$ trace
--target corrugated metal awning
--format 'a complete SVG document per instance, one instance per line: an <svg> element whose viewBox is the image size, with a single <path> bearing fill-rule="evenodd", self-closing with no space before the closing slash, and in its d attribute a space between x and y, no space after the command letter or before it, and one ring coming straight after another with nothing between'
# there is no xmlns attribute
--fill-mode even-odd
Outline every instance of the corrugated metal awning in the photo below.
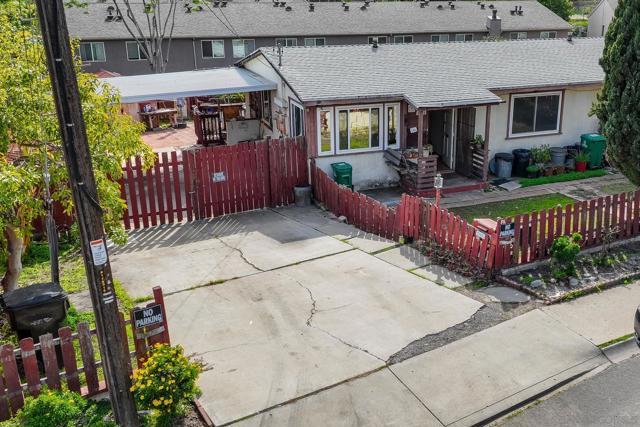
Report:
<svg viewBox="0 0 640 427"><path fill-rule="evenodd" d="M278 86L273 82L244 68L233 67L204 70L115 77L100 79L100 81L108 84L119 90L121 97L121 103L132 103L155 100L173 100L179 98L198 96L206 96L275 90Z"/></svg>

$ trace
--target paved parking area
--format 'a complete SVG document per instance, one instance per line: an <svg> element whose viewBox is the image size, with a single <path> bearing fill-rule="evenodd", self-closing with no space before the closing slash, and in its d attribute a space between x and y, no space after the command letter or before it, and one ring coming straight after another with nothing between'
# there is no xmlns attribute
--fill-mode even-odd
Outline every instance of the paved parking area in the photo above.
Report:
<svg viewBox="0 0 640 427"><path fill-rule="evenodd" d="M203 393L200 401L217 426L263 427L274 426L399 426L469 426L508 408L510 404L535 395L559 382L608 362L595 346L547 313L537 310L467 337L395 364L391 362L401 350L418 346L423 338L470 325L484 304L453 290L451 283L437 283L446 272L439 272L434 279L420 271L430 266L429 260L410 248L372 236L341 222L314 207L255 211L211 220L134 232L128 245L113 252L112 263L114 274L133 296L143 296L158 284L171 294L165 298L172 340L208 364L199 382ZM448 281L457 282L455 276L446 276Z"/></svg>

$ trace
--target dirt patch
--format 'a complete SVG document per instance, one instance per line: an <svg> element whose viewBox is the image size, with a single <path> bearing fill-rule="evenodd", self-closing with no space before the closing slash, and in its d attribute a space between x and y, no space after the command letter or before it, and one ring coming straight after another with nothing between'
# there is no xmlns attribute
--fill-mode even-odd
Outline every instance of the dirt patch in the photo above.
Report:
<svg viewBox="0 0 640 427"><path fill-rule="evenodd" d="M175 420L172 425L172 427L207 427L207 424L203 422L196 410L194 406L191 406L185 415L179 419Z"/></svg>
<svg viewBox="0 0 640 427"><path fill-rule="evenodd" d="M451 327L439 333L428 335L414 341L398 352L391 356L387 362L389 365L401 362L417 355L433 350L494 326L505 321L521 315L542 305L542 301L534 300L524 303L500 303L494 301L487 295L480 292L471 285L456 289L456 291L486 304L466 321Z"/></svg>
<svg viewBox="0 0 640 427"><path fill-rule="evenodd" d="M529 268L503 276L500 281L508 285L543 299L549 303L572 299L576 297L622 283L640 275L640 242L631 242L613 248L605 255L600 252L596 252L580 255L576 261L576 274L572 277L557 277L557 268L551 261L542 263L534 264Z"/></svg>

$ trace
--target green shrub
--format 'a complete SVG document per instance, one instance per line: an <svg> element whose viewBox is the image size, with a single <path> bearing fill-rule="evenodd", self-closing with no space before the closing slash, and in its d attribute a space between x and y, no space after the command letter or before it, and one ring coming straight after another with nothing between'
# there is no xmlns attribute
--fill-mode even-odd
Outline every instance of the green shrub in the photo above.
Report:
<svg viewBox="0 0 640 427"><path fill-rule="evenodd" d="M581 233L574 233L570 236L562 236L558 237L554 240L550 249L550 254L558 266L557 273L554 272L554 276L561 276L560 272L564 273L568 276L575 274L575 260L581 249L580 243L583 239Z"/></svg>
<svg viewBox="0 0 640 427"><path fill-rule="evenodd" d="M133 382L131 390L134 394L139 409L147 409L153 411L159 425L168 425L172 419L183 413L186 405L201 393L196 383L202 368L201 364L192 361L184 354L181 346L174 347L164 344L157 344L152 350L151 354L142 367L133 374L132 378Z"/></svg>
<svg viewBox="0 0 640 427"><path fill-rule="evenodd" d="M115 427L116 423L102 420L110 411L109 406L86 400L77 393L65 391L51 390L44 388L36 399L31 397L26 399L24 407L18 411L14 418L0 425L4 427L49 427L53 426L60 427Z"/></svg>

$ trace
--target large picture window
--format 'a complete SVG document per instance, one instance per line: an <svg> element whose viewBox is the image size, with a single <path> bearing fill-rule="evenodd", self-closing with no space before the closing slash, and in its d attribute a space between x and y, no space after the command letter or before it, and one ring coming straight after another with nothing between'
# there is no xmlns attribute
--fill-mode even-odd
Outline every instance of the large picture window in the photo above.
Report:
<svg viewBox="0 0 640 427"><path fill-rule="evenodd" d="M560 129L560 116L562 97L562 92L549 92L544 93L521 95L513 95L511 99L511 109L509 137L559 133Z"/></svg>
<svg viewBox="0 0 640 427"><path fill-rule="evenodd" d="M388 104L362 105L335 107L319 107L317 111L317 135L318 155L333 155L354 152L381 150L388 147L397 148L400 144L401 127L400 122L400 103L390 103Z"/></svg>
<svg viewBox="0 0 640 427"><path fill-rule="evenodd" d="M381 139L380 124L381 110L380 106L359 106L354 108L344 109L338 109L338 151L369 150L379 148Z"/></svg>

